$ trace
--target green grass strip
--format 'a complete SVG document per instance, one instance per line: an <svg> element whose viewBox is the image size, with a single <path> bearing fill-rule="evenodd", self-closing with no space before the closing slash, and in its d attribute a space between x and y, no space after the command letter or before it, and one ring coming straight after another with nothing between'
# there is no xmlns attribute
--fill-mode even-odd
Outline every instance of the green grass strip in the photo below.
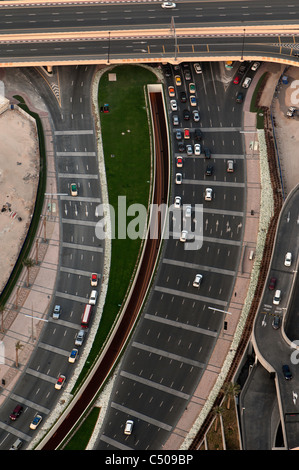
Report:
<svg viewBox="0 0 299 470"><path fill-rule="evenodd" d="M109 203L115 208L116 218L116 234L118 233L117 212L118 196L126 196L127 208L132 204L138 203L148 207L151 175L151 155L149 126L145 100L144 87L150 83L156 83L157 79L155 75L147 69L137 66L119 66L101 76L99 87L99 108L105 104L109 104L110 113L100 113L107 182L108 186ZM79 383L90 370L110 332L113 324L119 312L120 307L125 297L133 275L141 245L141 239L133 240L127 237L123 239L116 237L112 242L111 265L107 295L100 325L87 361L78 380ZM116 81L109 81L108 73L116 73ZM132 219L128 216L127 223Z"/></svg>

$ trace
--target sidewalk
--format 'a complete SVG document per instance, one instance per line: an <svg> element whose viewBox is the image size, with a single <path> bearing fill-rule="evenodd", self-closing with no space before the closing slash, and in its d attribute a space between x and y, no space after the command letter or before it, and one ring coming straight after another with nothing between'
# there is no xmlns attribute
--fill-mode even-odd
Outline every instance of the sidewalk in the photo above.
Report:
<svg viewBox="0 0 299 470"><path fill-rule="evenodd" d="M213 403L218 393L217 383L220 373L224 378L227 371L223 371L225 360L229 354L234 354L236 348L231 349L235 334L238 335L239 324L249 285L254 260L249 260L249 254L252 249L255 253L259 228L260 203L261 193L259 149L257 144L256 119L256 114L249 112L252 95L258 81L264 70L261 66L247 92L243 107L244 117L243 127L246 159L246 213L244 232L240 262L232 297L227 309L232 314L225 317L228 323L228 330L220 332L217 342L206 369L185 411L169 439L164 445L163 450L188 449L208 412L213 407Z"/></svg>
<svg viewBox="0 0 299 470"><path fill-rule="evenodd" d="M35 260L39 263L30 269L29 284L27 288L27 270L23 269L20 277L7 303L3 316L4 333L0 333L1 349L5 361L0 366L0 378L1 382L0 393L0 407L10 394L25 369L44 326L55 286L59 257L59 218L57 201L53 197L51 210L47 207L50 202L50 197L45 197L41 220L37 232L29 257ZM47 184L46 193L57 194L55 173L54 154L52 143L52 131L47 117L47 113L39 111L44 131L47 156ZM30 99L26 97L26 102L31 109ZM56 212L50 212L53 207ZM13 103L13 98L9 97Z"/></svg>

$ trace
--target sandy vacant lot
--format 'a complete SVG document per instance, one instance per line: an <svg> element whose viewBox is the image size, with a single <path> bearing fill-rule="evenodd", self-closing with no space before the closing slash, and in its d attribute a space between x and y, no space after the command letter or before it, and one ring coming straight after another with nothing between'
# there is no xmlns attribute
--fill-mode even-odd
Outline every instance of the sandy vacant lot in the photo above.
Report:
<svg viewBox="0 0 299 470"><path fill-rule="evenodd" d="M39 156L37 134L34 122L17 110L6 110L0 117L0 198L0 267L0 289L2 290L8 279L26 235L34 208L39 172Z"/></svg>

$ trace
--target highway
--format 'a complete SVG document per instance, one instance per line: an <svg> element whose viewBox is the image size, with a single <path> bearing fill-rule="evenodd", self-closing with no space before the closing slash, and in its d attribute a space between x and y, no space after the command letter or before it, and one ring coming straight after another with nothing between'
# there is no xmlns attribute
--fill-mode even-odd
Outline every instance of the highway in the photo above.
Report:
<svg viewBox="0 0 299 470"><path fill-rule="evenodd" d="M298 443L299 417L296 400L293 400L293 391L297 392L299 380L296 361L292 360L292 353L296 350L291 347L291 341L298 340L297 312L298 288L298 278L297 274L298 264L298 206L299 192L297 187L289 196L282 210L277 230L277 234L267 281L266 281L264 293L256 317L254 329L254 341L257 357L268 372L275 372L275 385L280 404L280 417L285 436L285 445L289 448L297 447ZM273 305L274 290L269 290L270 278L277 279L275 289L280 289L282 293L280 305ZM269 411L269 421L265 422L269 430L277 428L279 415L274 420L271 413L272 407ZM291 381L285 379L282 370L284 364L289 365L293 376ZM292 253L292 266L285 266L284 261L287 251ZM280 328L273 329L273 318L277 316L280 320ZM267 443L269 449L274 445L274 441ZM248 445L251 445L251 433L247 433L249 437ZM250 419L244 412L244 422ZM266 442L261 438L261 446Z"/></svg>
<svg viewBox="0 0 299 470"><path fill-rule="evenodd" d="M252 56L264 56L287 60L297 61L295 54L298 53L297 28L299 21L299 9L291 3L282 7L280 1L273 2L244 1L224 2L195 2L185 1L179 2L174 10L162 9L159 2L122 3L118 4L100 3L85 5L43 5L25 6L1 4L0 32L0 62L2 66L27 65L60 65L64 63L99 63L134 60L147 61L162 61L166 58L173 59L201 58L206 61L209 57L218 59L229 54L233 57ZM288 31L282 26L269 29L275 25L286 25ZM238 31L234 31L231 27L239 27Z"/></svg>
<svg viewBox="0 0 299 470"><path fill-rule="evenodd" d="M203 64L203 74L196 75L192 67L192 78L196 86L197 107L201 115L200 123L184 122L183 112L192 106L180 102L179 92L184 90L189 98L189 89L181 66L171 67L171 75L166 78L166 86L175 85L174 76L179 73L183 79L182 88L175 87L180 123L178 127L171 126L173 169L177 155L183 156L183 185L175 185L173 174L171 199L180 194L184 203L204 205L203 223L204 245L200 250L184 250L184 244L177 239L171 239L165 244L155 283L138 326L123 360L110 402L107 416L97 444L97 449L156 449L161 447L175 427L205 369L217 338L223 332L223 317L216 309L225 310L233 293L234 280L241 253L243 220L246 195L246 181L242 135L242 107L235 103L238 86L222 83L223 71L216 62ZM102 199L98 173L94 127L91 115L89 98L93 67L80 66L60 69L62 107L34 69L28 70L28 76L49 107L54 133L59 192L68 194L60 198L59 208L62 227L60 269L53 304L60 303L63 314L57 322L51 319L26 372L0 411L0 448L7 450L17 435L29 443L33 434L27 425L37 412L46 417L60 398L54 386L60 372L70 377L74 368L67 360L90 289L90 272L103 272L103 246L94 238L95 208ZM237 37L176 37L172 31L169 38L141 37L115 39L112 34L115 29L136 29L136 25L146 28L170 28L172 16L176 27L241 25L285 23L297 25L299 13L291 4L283 7L278 2L264 3L251 1L218 3L197 2L194 15L194 2L183 2L174 12L162 10L159 4L134 4L129 12L127 5L94 5L88 10L83 6L35 7L23 9L16 6L8 8L1 3L1 34L36 33L36 38L24 43L7 38L0 43L0 62L12 65L33 61L38 64L84 61L92 63L133 59L145 60L190 57L226 57L228 53L239 58L247 55L289 58L298 50L296 35L252 37L244 34ZM191 132L190 142L194 145L194 130L199 127L203 134L202 146L210 148L213 175L206 175L207 160L180 152L175 135L177 129L183 131L186 126ZM103 38L38 42L40 33L89 32L100 29L108 34ZM26 419L7 424L7 418L14 405L20 402L25 406ZM294 413L290 398L290 387L279 371L278 380L287 404L284 413ZM262 337L262 345L272 341L275 332L267 322L267 329L261 324L255 335L269 334L267 341ZM280 371L282 357L288 358L289 353L282 342L278 348L278 356L273 367ZM124 437L123 428L127 417L135 420L134 435ZM280 279L285 301L289 287L290 272L286 272ZM202 285L196 291L191 284L197 271L204 275ZM75 178L80 193L76 199L69 196L70 184ZM286 429L290 445L297 430L293 421ZM213 201L203 201L206 186L213 187ZM226 167L228 158L234 159L235 173L227 174ZM272 303L267 290L263 309ZM291 332L293 319L290 315L286 326ZM274 266L274 270L279 276L282 268ZM266 349L262 356L271 361ZM168 98L169 114L174 115Z"/></svg>
<svg viewBox="0 0 299 470"><path fill-rule="evenodd" d="M277 228L277 233L271 262L263 294L255 320L253 335L253 342L258 361L266 372L262 373L259 366L255 367L252 380L249 376L248 384L242 397L242 425L244 440L244 448L248 450L271 449L275 446L277 435L280 431L284 437L284 442L279 444L289 449L298 446L299 417L297 401L292 394L298 391L299 378L297 367L297 359L298 355L290 342L298 340L298 278L297 274L298 264L298 206L299 192L297 187L292 192L287 199L281 212ZM282 293L279 305L273 305L274 290L269 290L270 280L273 278L277 279L275 289L280 289ZM282 370L284 364L289 365L292 375L292 380L286 380ZM284 262L287 251L292 253L292 266L285 266ZM253 423L256 419L263 415L262 424L258 431ZM273 321L276 316L280 320L279 329L273 328ZM252 400L256 402L252 407ZM296 357L291 357L294 352Z"/></svg>
<svg viewBox="0 0 299 470"><path fill-rule="evenodd" d="M186 251L181 240L171 238L166 242L154 285L135 333L126 352L111 395L109 407L96 448L109 450L122 449L161 449L187 405L206 367L218 335L224 333L224 317L216 309L225 310L233 293L232 289L241 251L242 239L242 224L245 199L245 173L241 128L241 106L235 104L236 94L241 88L230 83L225 93L219 64L203 64L203 74L197 75L192 71L201 118L200 124L182 119L185 108L193 111L189 104L180 102L180 92L184 90L189 97L188 82L184 78L182 68L178 66L166 80L166 87L173 85L177 74L182 77L183 84L175 88L180 124L171 128L173 149L172 156L174 171L183 171L183 185L175 185L173 173L171 201L179 194L184 204L203 204L203 230L204 242L201 249ZM189 128L192 138L183 142L194 144L194 132L197 127L203 132L202 147L210 147L211 159L179 152L174 131ZM124 436L123 431L126 419L134 419L134 433L130 436ZM206 186L212 187L214 191L213 201L205 202L203 196ZM200 288L195 288L191 285L197 272L204 276ZM234 160L235 169L234 173L227 173L226 166L228 157ZM180 155L184 158L183 168L175 169L175 158ZM213 165L214 171L212 176L204 175L207 164ZM170 115L177 114L169 109Z"/></svg>
<svg viewBox="0 0 299 470"><path fill-rule="evenodd" d="M174 36L164 37L141 37L126 39L114 38L108 35L101 39L80 39L75 42L71 40L59 41L47 41L37 42L33 41L17 42L6 44L0 44L0 61L4 64L8 63L17 65L32 61L36 64L43 65L47 63L64 63L76 61L91 64L99 62L114 62L124 60L137 59L141 61L156 60L163 61L167 59L172 60L175 55L179 61L183 58L197 58L206 60L207 56L225 59L228 55L239 60L244 55L262 57L266 54L270 57L289 59L294 52L299 54L299 44L294 43L294 36L290 35L280 38L268 36L263 38L259 37L246 37L245 46L242 35L232 38L214 37L178 37L175 45Z"/></svg>
<svg viewBox="0 0 299 470"><path fill-rule="evenodd" d="M1 34L25 33L76 31L83 31L110 30L119 28L128 30L141 27L147 29L169 26L170 21L173 16L178 27L187 26L234 25L274 23L281 24L298 24L299 16L298 6L295 1L282 5L280 0L262 1L255 0L245 1L217 1L212 3L207 1L189 1L183 0L176 2L177 6L175 9L161 9L161 2L154 1L144 2L98 3L85 5L81 3L76 5L53 4L49 5L28 5L24 7L17 4L7 7L4 1L0 6L1 11L0 26Z"/></svg>

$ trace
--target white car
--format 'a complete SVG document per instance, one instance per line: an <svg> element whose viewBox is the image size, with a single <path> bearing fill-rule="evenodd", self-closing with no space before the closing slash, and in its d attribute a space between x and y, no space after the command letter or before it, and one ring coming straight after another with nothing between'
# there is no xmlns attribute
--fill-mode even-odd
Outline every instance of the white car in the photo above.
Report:
<svg viewBox="0 0 299 470"><path fill-rule="evenodd" d="M198 144L194 144L194 154L196 155L200 155L201 153L201 145L197 143Z"/></svg>
<svg viewBox="0 0 299 470"><path fill-rule="evenodd" d="M61 310L61 306L59 305L55 305L52 316L54 320L55 319L59 319L60 318Z"/></svg>
<svg viewBox="0 0 299 470"><path fill-rule="evenodd" d="M173 111L177 111L177 104L176 100L170 100L170 104L172 112Z"/></svg>
<svg viewBox="0 0 299 470"><path fill-rule="evenodd" d="M195 63L194 64L194 68L196 73L198 74L202 73L202 69L200 64L197 62Z"/></svg>
<svg viewBox="0 0 299 470"><path fill-rule="evenodd" d="M192 146L191 144L187 144L186 147L187 156L188 155L190 156L193 155L193 151Z"/></svg>
<svg viewBox="0 0 299 470"><path fill-rule="evenodd" d="M191 205L187 205L185 209L185 217L190 218L192 213L192 207Z"/></svg>
<svg viewBox="0 0 299 470"><path fill-rule="evenodd" d="M250 77L246 77L242 85L243 88L247 88L249 87L252 80Z"/></svg>
<svg viewBox="0 0 299 470"><path fill-rule="evenodd" d="M129 435L131 435L133 428L134 423L133 420L127 420L125 424L124 433L124 434Z"/></svg>
<svg viewBox="0 0 299 470"><path fill-rule="evenodd" d="M178 184L182 184L182 174L180 173L176 173L175 179L175 183Z"/></svg>
<svg viewBox="0 0 299 470"><path fill-rule="evenodd" d="M254 62L252 66L251 65L251 70L254 71L256 71L259 67L260 66L260 62Z"/></svg>
<svg viewBox="0 0 299 470"><path fill-rule="evenodd" d="M193 110L193 118L194 122L199 122L200 118L199 112L197 110Z"/></svg>
<svg viewBox="0 0 299 470"><path fill-rule="evenodd" d="M181 206L181 198L180 196L176 196L175 199L174 203L174 207L179 209Z"/></svg>
<svg viewBox="0 0 299 470"><path fill-rule="evenodd" d="M212 188L206 188L205 193L205 200L208 201L212 201L213 193L213 192Z"/></svg>
<svg viewBox="0 0 299 470"><path fill-rule="evenodd" d="M188 231L184 230L181 231L180 241L184 243L186 242L188 234Z"/></svg>
<svg viewBox="0 0 299 470"><path fill-rule="evenodd" d="M287 113L286 112L287 117L292 117L294 116L296 112L296 108L292 106L288 108Z"/></svg>
<svg viewBox="0 0 299 470"><path fill-rule="evenodd" d="M193 287L199 287L201 283L203 276L200 274L196 274L196 275L193 282Z"/></svg>
<svg viewBox="0 0 299 470"><path fill-rule="evenodd" d="M98 294L99 293L95 290L92 290L89 298L89 302L87 302L91 305L95 305L97 300Z"/></svg>
<svg viewBox="0 0 299 470"><path fill-rule="evenodd" d="M161 5L162 8L170 8L168 9L176 8L176 4L172 2L163 2Z"/></svg>
<svg viewBox="0 0 299 470"><path fill-rule="evenodd" d="M273 304L275 305L279 305L281 298L281 292L280 290L276 290L275 293L273 300Z"/></svg>
<svg viewBox="0 0 299 470"><path fill-rule="evenodd" d="M292 254L293 253L289 252L287 254L286 252L285 258L284 265L288 267L291 266L292 260Z"/></svg>

